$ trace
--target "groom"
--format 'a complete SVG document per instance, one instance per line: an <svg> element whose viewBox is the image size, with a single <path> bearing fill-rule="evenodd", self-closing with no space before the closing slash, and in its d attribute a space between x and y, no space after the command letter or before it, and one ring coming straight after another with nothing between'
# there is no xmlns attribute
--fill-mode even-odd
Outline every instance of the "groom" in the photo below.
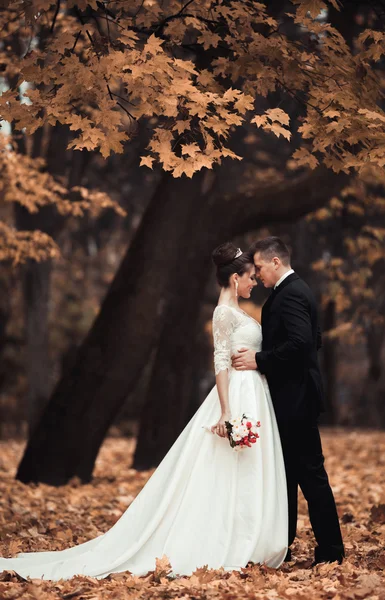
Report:
<svg viewBox="0 0 385 600"><path fill-rule="evenodd" d="M321 374L317 358L317 351L321 346L321 338L314 296L308 286L290 267L290 254L285 244L278 237L269 237L254 243L250 250L254 258L256 274L266 288L274 288L262 310L262 330L263 334L262 351L255 353L251 350L241 349L233 358L233 367L239 370L257 369L266 376L269 385L280 434L286 470L289 516L289 548L286 560L291 560L291 545L296 537L298 493L298 484L308 504L310 520L317 543L314 563L336 561L343 562L344 550L335 502L324 465L324 460L317 420L319 413L324 410Z"/></svg>

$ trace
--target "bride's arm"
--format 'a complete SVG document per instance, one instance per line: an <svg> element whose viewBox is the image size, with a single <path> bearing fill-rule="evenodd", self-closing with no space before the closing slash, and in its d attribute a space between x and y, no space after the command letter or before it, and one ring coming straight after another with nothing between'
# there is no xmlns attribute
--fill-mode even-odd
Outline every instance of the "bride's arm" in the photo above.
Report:
<svg viewBox="0 0 385 600"><path fill-rule="evenodd" d="M217 424L211 428L212 432L224 437L227 435L225 421L230 420L231 416L229 404L229 385L228 372L231 365L231 336L234 329L234 315L229 307L223 306L218 306L214 312L213 321L214 355L214 362L217 388L221 409L221 416Z"/></svg>
<svg viewBox="0 0 385 600"><path fill-rule="evenodd" d="M229 396L228 392L229 388L228 379L228 370L219 372L216 376L216 384L222 412L222 416L225 416L227 421L231 417L230 413L229 400Z"/></svg>

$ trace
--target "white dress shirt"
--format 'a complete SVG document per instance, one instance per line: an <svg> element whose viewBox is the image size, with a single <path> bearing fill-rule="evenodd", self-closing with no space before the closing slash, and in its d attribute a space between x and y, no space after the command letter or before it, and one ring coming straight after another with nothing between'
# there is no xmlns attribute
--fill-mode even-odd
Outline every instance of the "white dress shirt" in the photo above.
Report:
<svg viewBox="0 0 385 600"><path fill-rule="evenodd" d="M291 269L290 270L283 274L279 280L276 283L274 287L275 290L284 280L285 279L290 275L294 273L294 271L295 270Z"/></svg>

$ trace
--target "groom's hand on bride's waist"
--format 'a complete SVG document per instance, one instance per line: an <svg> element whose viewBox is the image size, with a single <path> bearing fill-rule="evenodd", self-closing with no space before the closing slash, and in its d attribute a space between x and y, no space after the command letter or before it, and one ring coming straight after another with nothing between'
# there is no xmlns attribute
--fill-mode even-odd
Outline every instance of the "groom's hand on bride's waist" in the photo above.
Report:
<svg viewBox="0 0 385 600"><path fill-rule="evenodd" d="M240 348L236 354L232 355L232 367L237 370L257 370L257 365L255 357L255 351L250 349Z"/></svg>

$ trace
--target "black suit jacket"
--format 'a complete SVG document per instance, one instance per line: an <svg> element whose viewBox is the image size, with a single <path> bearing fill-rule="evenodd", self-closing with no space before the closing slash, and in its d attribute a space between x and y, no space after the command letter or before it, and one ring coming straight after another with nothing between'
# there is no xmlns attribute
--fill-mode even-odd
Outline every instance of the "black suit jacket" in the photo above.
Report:
<svg viewBox="0 0 385 600"><path fill-rule="evenodd" d="M262 309L262 330L263 336L262 351L256 353L256 360L259 371L267 377L278 422L316 417L324 408L322 379L316 353L322 344L315 299L309 287L297 274L293 272L271 294Z"/></svg>

